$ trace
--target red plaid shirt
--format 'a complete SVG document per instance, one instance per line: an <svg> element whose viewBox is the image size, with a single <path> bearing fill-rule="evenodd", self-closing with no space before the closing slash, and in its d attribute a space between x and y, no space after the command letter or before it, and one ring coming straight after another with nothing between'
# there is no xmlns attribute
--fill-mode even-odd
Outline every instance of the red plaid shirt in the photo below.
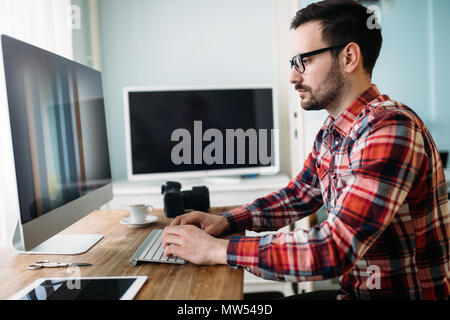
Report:
<svg viewBox="0 0 450 320"><path fill-rule="evenodd" d="M233 231L248 229L256 231L275 230L314 213L324 204L327 210L327 220L309 230L297 229L288 233L280 232L259 237L232 237L227 248L227 261L230 266L241 266L258 276L271 280L286 281L311 281L339 277L341 287L336 299L446 299L450 294L450 220L445 179L442 163L433 139L422 121L411 109L380 94L376 86L372 86L356 99L336 120L329 116L317 136L313 150L306 161L303 170L285 187L248 205L223 213L228 220Z"/></svg>

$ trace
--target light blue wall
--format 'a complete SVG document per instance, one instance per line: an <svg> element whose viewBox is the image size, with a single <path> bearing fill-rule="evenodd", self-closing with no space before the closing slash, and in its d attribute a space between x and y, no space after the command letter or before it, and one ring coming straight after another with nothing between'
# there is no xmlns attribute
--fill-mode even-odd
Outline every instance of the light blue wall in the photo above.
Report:
<svg viewBox="0 0 450 320"><path fill-rule="evenodd" d="M380 1L383 44L380 56L374 70L373 81L379 88L382 93L387 94L393 99L402 102L417 112L431 132L439 149L444 150L450 150L450 109L447 105L450 100L450 58L450 38L447 34L450 30L450 0L384 0ZM317 128L327 116L326 112L306 112L305 117L306 126ZM301 8L317 0L300 0ZM306 138L309 145L314 136L310 135Z"/></svg>
<svg viewBox="0 0 450 320"><path fill-rule="evenodd" d="M433 51L434 65L435 103L437 111L437 116L433 123L434 135L436 142L439 148L450 151L450 63L450 0L428 0L432 2L432 17L433 21L434 45Z"/></svg>
<svg viewBox="0 0 450 320"><path fill-rule="evenodd" d="M122 92L123 86L160 86L272 84L275 80L274 22L273 15L272 0L231 0L223 1L201 0L99 0L99 19L105 100L106 104L113 178L115 180L126 178L126 165Z"/></svg>
<svg viewBox="0 0 450 320"><path fill-rule="evenodd" d="M429 42L428 13L428 4L426 0L395 0L392 9L382 9L381 20L383 39L383 46L373 74L373 81L379 88L382 93L389 95L392 99L402 102L417 112L426 123L430 124L430 70Z"/></svg>

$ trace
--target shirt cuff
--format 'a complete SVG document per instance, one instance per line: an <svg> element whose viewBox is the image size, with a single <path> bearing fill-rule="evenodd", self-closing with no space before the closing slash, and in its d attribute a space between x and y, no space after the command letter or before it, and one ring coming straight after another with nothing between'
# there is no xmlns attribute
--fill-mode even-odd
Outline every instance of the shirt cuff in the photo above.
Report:
<svg viewBox="0 0 450 320"><path fill-rule="evenodd" d="M233 233L233 232L242 231L246 229L251 229L252 225L251 213L250 212L246 207L238 207L226 212L221 213L221 215L225 216L230 226L230 232Z"/></svg>

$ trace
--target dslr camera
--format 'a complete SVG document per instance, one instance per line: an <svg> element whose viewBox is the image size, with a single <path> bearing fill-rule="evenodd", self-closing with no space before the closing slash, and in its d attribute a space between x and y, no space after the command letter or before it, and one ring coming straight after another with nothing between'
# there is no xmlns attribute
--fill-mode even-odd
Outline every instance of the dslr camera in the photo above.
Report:
<svg viewBox="0 0 450 320"><path fill-rule="evenodd" d="M164 199L164 212L168 218L173 218L179 215L184 214L186 209L190 209L207 212L210 207L209 194L209 189L205 186L194 186L191 190L181 191L181 184L178 182L169 181L162 185L161 190Z"/></svg>

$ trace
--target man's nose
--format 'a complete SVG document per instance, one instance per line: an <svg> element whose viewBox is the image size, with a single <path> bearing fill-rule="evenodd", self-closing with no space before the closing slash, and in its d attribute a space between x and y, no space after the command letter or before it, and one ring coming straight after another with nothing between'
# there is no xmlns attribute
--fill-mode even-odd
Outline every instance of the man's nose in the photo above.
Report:
<svg viewBox="0 0 450 320"><path fill-rule="evenodd" d="M297 84L303 82L303 78L301 74L299 74L297 70L295 68L291 68L291 70L289 74L289 82L292 84Z"/></svg>

